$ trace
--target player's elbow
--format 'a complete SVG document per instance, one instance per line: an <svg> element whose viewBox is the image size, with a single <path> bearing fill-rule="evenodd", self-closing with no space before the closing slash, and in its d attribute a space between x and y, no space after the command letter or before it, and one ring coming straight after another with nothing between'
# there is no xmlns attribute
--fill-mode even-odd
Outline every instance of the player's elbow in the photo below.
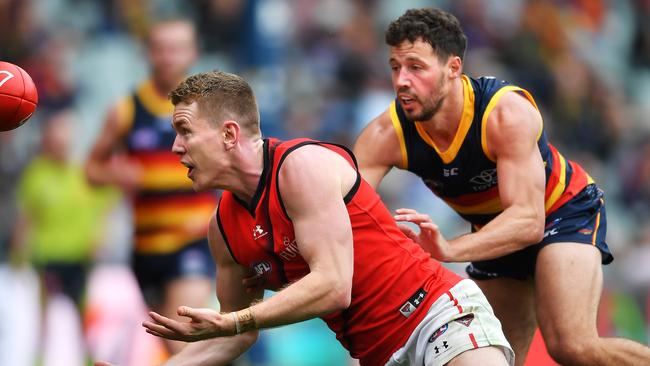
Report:
<svg viewBox="0 0 650 366"><path fill-rule="evenodd" d="M351 302L351 279L348 280L343 278L339 278L334 282L330 288L331 289L328 293L328 310L333 312L343 310L349 307Z"/></svg>
<svg viewBox="0 0 650 366"><path fill-rule="evenodd" d="M335 311L347 309L351 303L351 287L345 288L339 288L334 295L332 304Z"/></svg>
<svg viewBox="0 0 650 366"><path fill-rule="evenodd" d="M532 213L527 220L526 229L522 231L524 234L523 240L527 246L536 244L542 241L544 236L545 217L543 213Z"/></svg>

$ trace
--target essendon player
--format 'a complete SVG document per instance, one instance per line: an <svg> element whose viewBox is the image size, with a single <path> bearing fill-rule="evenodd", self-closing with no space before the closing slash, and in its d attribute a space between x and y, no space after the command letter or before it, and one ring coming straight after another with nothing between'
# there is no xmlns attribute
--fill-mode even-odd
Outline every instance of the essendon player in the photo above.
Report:
<svg viewBox="0 0 650 366"><path fill-rule="evenodd" d="M316 317L324 319L343 346L364 365L442 365L454 360L456 364L506 365L513 362L514 356L488 303L474 282L462 279L442 266L402 233L374 190L360 177L352 154L343 147L307 139L284 141L261 138L257 106L251 87L239 76L220 72L208 72L189 77L170 94L174 105L173 126L177 133L173 148L187 168L195 190L224 189L221 201L210 224L209 239L218 270L217 293L223 314L209 309L180 308L177 313L190 319L184 323L151 312L152 321L142 323L149 333L168 339L187 341L211 340L191 344L170 360L168 364L222 364L233 360L251 346L261 329L280 326ZM262 302L262 290L247 292L241 281L254 271L265 278L265 287L279 292Z"/></svg>

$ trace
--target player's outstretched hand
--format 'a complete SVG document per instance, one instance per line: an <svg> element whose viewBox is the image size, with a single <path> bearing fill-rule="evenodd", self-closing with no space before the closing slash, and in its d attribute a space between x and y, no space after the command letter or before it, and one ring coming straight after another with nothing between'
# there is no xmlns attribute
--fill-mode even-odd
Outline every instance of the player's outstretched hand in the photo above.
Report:
<svg viewBox="0 0 650 366"><path fill-rule="evenodd" d="M236 335L234 320L230 314L221 314L211 309L197 309L185 306L180 306L177 311L178 315L189 318L189 321L178 321L161 315L155 312L149 312L150 321L145 321L141 324L146 330L147 333L166 339L189 342L193 342L211 338Z"/></svg>
<svg viewBox="0 0 650 366"><path fill-rule="evenodd" d="M394 219L398 222L398 226L405 235L417 243L434 258L441 261L448 261L452 259L451 248L448 242L441 234L437 225L433 223L431 219L428 215L419 213L415 210L406 208L400 208L395 211ZM409 222L416 225L420 228L420 232L418 233L408 226L399 222Z"/></svg>

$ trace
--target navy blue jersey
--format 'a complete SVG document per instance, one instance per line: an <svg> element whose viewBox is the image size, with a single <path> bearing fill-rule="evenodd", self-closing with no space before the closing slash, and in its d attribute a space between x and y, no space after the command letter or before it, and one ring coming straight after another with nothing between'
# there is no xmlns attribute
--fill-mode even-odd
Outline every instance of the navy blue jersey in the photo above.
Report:
<svg viewBox="0 0 650 366"><path fill-rule="evenodd" d="M171 125L173 105L166 97L158 95L151 81L147 81L139 86L133 94L124 99L120 107L120 127L125 135L126 145L130 158L137 162L141 170L141 180L134 198L135 240L135 251L140 254L170 254L201 240L206 242L208 219L216 206L217 196L210 191L197 193L192 188L192 182L187 176L187 168L180 164L180 158L171 150L176 134Z"/></svg>
<svg viewBox="0 0 650 366"><path fill-rule="evenodd" d="M397 100L392 103L389 109L392 122L399 138L403 160L400 167L418 175L430 189L461 216L478 228L484 225L504 210L499 197L496 160L490 151L486 138L487 119L503 94L512 91L519 93L531 102L537 108L533 98L528 92L521 88L491 77L483 77L476 79L463 75L464 104L462 116L455 137L446 151L441 151L426 132L422 122L408 120ZM567 202L593 181L579 165L564 158L548 141L543 127L538 134L538 146L545 165L546 177L545 207L547 215Z"/></svg>

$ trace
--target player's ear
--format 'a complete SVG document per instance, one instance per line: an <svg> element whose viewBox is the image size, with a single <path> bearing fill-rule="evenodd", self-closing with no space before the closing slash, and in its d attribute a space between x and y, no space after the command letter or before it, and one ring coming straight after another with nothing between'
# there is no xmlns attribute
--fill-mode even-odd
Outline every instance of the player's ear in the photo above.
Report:
<svg viewBox="0 0 650 366"><path fill-rule="evenodd" d="M450 77L455 78L460 77L462 73L462 61L460 57L458 56L451 56L448 61L447 67L448 65L449 72Z"/></svg>
<svg viewBox="0 0 650 366"><path fill-rule="evenodd" d="M223 122L222 127L223 141L227 150L231 149L236 145L239 140L241 131L239 124L233 120L227 120Z"/></svg>

